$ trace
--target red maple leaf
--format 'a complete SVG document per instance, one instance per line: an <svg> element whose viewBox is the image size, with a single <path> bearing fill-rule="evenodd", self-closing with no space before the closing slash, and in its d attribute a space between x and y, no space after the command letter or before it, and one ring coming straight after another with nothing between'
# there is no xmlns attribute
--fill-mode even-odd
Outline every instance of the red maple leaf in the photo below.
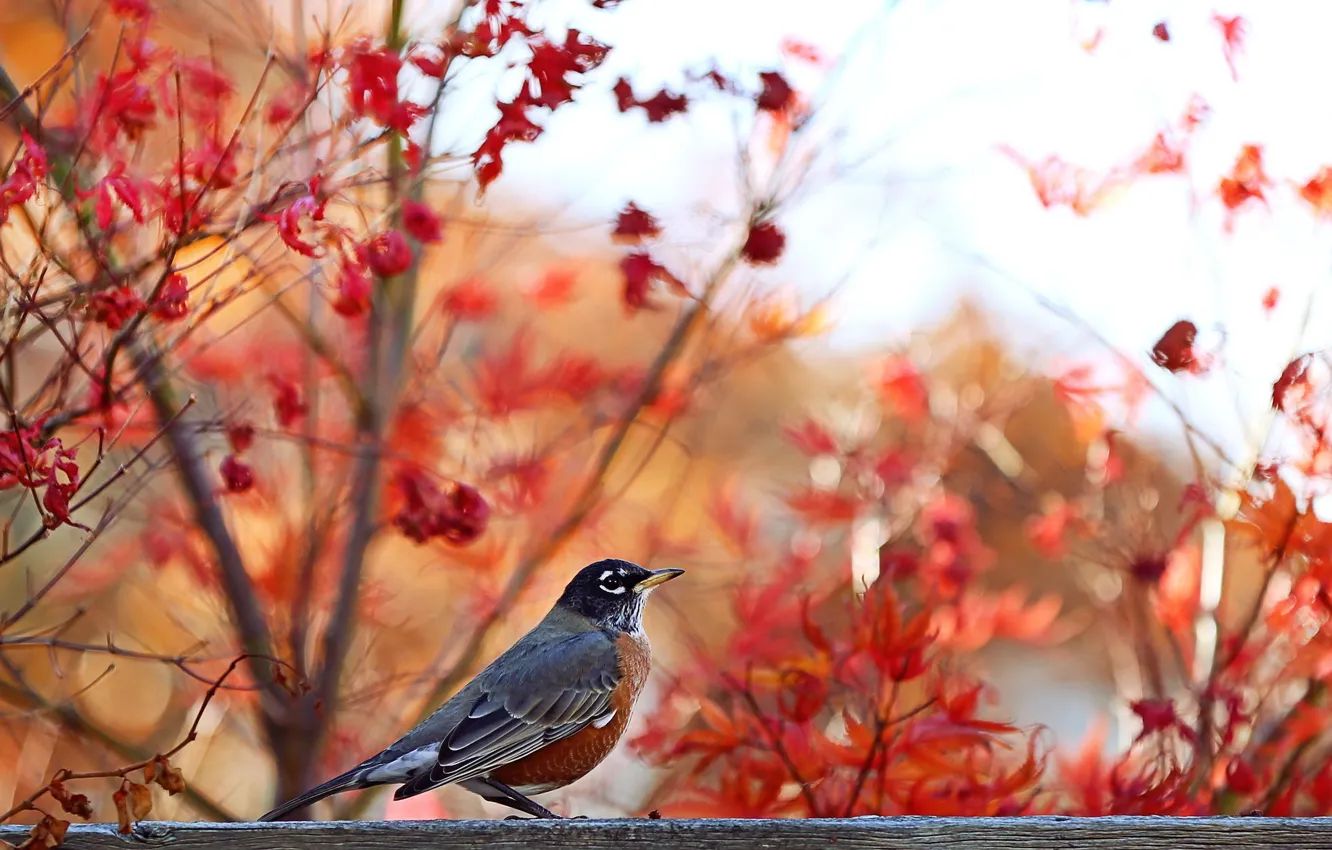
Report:
<svg viewBox="0 0 1332 850"><path fill-rule="evenodd" d="M623 244L638 244L646 239L651 239L660 235L661 229L657 219L647 212L638 207L635 203L631 202L619 213L612 235L614 241Z"/></svg>
<svg viewBox="0 0 1332 850"><path fill-rule="evenodd" d="M663 282L679 294L687 296L688 292L683 283L647 253L642 251L629 254L622 258L620 266L624 282L622 301L631 313L644 309L653 309L657 306L650 298L651 286L654 281Z"/></svg>
<svg viewBox="0 0 1332 850"><path fill-rule="evenodd" d="M661 123L673 115L685 112L688 107L688 98L682 94L673 94L664 89L646 100L640 100L635 97L632 86L626 78L621 77L613 88L619 110L624 113L635 107L643 109L649 123Z"/></svg>
<svg viewBox="0 0 1332 850"><path fill-rule="evenodd" d="M1274 409L1289 413L1297 406L1294 402L1296 398L1303 400L1308 383L1307 369L1312 360L1312 355L1306 353L1296 358L1287 364L1278 380L1274 383L1272 393L1272 405Z"/></svg>
<svg viewBox="0 0 1332 850"><path fill-rule="evenodd" d="M1155 364L1173 373L1189 371L1197 372L1198 361L1193 348L1197 333L1197 326L1189 320L1179 320L1168 329L1152 348L1151 357Z"/></svg>
<svg viewBox="0 0 1332 850"><path fill-rule="evenodd" d="M784 251L786 240L784 233L771 221L762 221L751 224L746 240L740 252L746 261L755 265L767 265L776 263Z"/></svg>
<svg viewBox="0 0 1332 850"><path fill-rule="evenodd" d="M1220 180L1217 191L1222 203L1232 213L1251 200L1266 201L1264 187L1272 183L1264 171L1262 159L1262 145L1247 144L1243 146L1230 174Z"/></svg>
<svg viewBox="0 0 1332 850"><path fill-rule="evenodd" d="M1227 17L1217 14L1213 18L1214 22L1221 31L1223 40L1222 52L1233 79L1238 80L1238 75L1236 61L1239 54L1243 51L1248 25L1246 20L1242 16Z"/></svg>
<svg viewBox="0 0 1332 850"><path fill-rule="evenodd" d="M1332 213L1332 169L1327 166L1322 166L1315 175L1300 188L1300 197L1313 206L1318 213L1323 214Z"/></svg>
<svg viewBox="0 0 1332 850"><path fill-rule="evenodd" d="M759 110L772 112L781 112L787 110L795 102L795 92L787 81L780 73L773 71L761 72L759 78L762 85L762 89L755 99Z"/></svg>

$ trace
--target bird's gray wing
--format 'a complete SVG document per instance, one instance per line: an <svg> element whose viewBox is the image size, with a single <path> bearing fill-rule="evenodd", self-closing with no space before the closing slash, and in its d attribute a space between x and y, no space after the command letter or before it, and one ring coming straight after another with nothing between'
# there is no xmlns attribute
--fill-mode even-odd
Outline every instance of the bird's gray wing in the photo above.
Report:
<svg viewBox="0 0 1332 850"><path fill-rule="evenodd" d="M476 678L466 714L443 736L435 765L416 774L395 792L395 799L403 799L443 785L465 781L522 758L551 743L572 735L613 711L609 699L620 678L616 648L611 637L598 630L558 639L537 629Z"/></svg>

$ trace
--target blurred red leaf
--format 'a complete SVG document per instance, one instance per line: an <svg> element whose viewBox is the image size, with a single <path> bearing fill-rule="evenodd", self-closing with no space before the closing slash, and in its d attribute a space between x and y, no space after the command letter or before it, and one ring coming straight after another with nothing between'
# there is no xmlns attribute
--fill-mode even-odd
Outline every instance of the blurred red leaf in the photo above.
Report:
<svg viewBox="0 0 1332 850"><path fill-rule="evenodd" d="M1197 333L1196 324L1187 320L1180 320L1171 326L1154 345L1151 352L1153 363L1173 373L1197 371L1198 362L1193 347Z"/></svg>

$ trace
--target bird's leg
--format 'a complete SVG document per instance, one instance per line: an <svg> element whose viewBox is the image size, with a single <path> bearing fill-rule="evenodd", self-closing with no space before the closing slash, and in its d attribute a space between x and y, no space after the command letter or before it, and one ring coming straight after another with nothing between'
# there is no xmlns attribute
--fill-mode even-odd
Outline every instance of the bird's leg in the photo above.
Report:
<svg viewBox="0 0 1332 850"><path fill-rule="evenodd" d="M488 801L501 804L537 818L546 819L562 819L562 818L504 783L485 777L477 777L468 783L486 787L489 791L474 787L473 790Z"/></svg>

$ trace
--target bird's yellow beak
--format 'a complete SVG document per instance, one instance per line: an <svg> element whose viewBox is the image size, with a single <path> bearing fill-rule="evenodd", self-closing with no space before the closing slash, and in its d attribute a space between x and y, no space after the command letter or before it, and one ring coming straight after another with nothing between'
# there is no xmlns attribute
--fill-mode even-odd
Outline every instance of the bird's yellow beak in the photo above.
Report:
<svg viewBox="0 0 1332 850"><path fill-rule="evenodd" d="M673 568L651 571L650 575L634 585L633 589L635 593L640 593L662 584L684 574L685 570Z"/></svg>

